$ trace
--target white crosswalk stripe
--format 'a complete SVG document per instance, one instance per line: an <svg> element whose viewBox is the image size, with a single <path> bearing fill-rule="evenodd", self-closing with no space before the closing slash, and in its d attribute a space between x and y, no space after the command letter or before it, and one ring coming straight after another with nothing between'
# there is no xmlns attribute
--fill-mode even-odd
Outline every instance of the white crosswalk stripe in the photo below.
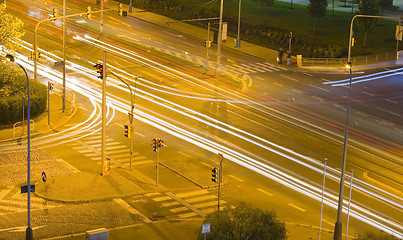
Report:
<svg viewBox="0 0 403 240"><path fill-rule="evenodd" d="M100 163L101 158L100 154L101 148L101 142L100 144L101 135L97 133L83 138L78 141L68 143L68 146L74 150L82 154L86 157L94 161L98 161ZM111 167L117 164L122 165L129 166L130 162L130 148L111 138L106 138L106 154L111 160ZM146 157L141 155L137 152L133 152L132 159L132 164L135 165L150 164L155 162L154 160L146 159Z"/></svg>
<svg viewBox="0 0 403 240"><path fill-rule="evenodd" d="M162 207L168 208L171 213L178 214L178 218L187 218L192 217L199 216L198 211L201 211L207 214L213 212L217 209L217 196L208 192L207 190L197 190L195 191L186 192L182 193L174 194L175 198L168 196L163 193L154 193L147 195L154 201L160 203ZM224 200L220 200L220 210L224 207L226 203Z"/></svg>
<svg viewBox="0 0 403 240"><path fill-rule="evenodd" d="M257 63L247 63L235 64L223 65L222 67L222 71L225 72L233 74L247 74L256 73L273 72L285 70L287 69L284 67L275 65L268 62L259 62Z"/></svg>

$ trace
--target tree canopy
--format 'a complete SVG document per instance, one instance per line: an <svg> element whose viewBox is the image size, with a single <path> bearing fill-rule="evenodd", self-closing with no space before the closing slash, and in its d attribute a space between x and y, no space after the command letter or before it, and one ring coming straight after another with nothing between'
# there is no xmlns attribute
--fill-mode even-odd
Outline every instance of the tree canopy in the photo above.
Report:
<svg viewBox="0 0 403 240"><path fill-rule="evenodd" d="M274 211L269 211L256 208L252 208L250 204L240 203L240 205L235 208L227 207L219 212L217 211L207 215L203 223L210 223L210 233L207 233L206 238L209 239L232 240L282 240L287 239L285 224L281 221L276 219L276 215ZM203 239L203 235L199 233L198 239Z"/></svg>
<svg viewBox="0 0 403 240"><path fill-rule="evenodd" d="M18 42L24 34L23 29L22 31L23 25L23 24L22 20L15 17L5 12L6 6L6 4L4 0L0 0L0 46L4 51L8 52L12 52L19 48Z"/></svg>
<svg viewBox="0 0 403 240"><path fill-rule="evenodd" d="M327 6L328 4L327 0L309 0L310 3L308 5L308 14L312 17L314 18L314 24L313 31L313 35L315 35L316 23L316 21L318 17L322 17L326 15Z"/></svg>
<svg viewBox="0 0 403 240"><path fill-rule="evenodd" d="M366 45L366 37L368 32L373 30L375 27L379 19L378 18L364 17L359 17L361 18L357 18L357 24L360 30L364 31L364 37L363 46L365 49ZM357 14L364 15L377 15L378 13L378 1L376 0L361 0L358 9Z"/></svg>

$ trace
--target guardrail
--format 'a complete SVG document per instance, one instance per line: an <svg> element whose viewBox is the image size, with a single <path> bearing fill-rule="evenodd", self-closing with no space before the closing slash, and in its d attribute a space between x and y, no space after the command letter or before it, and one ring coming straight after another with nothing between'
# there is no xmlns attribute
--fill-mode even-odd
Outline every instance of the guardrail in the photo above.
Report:
<svg viewBox="0 0 403 240"><path fill-rule="evenodd" d="M397 60L397 56L396 52L386 52L388 53L381 54L371 55L352 58L350 59L353 66L366 65L370 64L374 64L387 61ZM347 62L347 58L303 58L302 61L302 66L324 66L341 67L345 66Z"/></svg>

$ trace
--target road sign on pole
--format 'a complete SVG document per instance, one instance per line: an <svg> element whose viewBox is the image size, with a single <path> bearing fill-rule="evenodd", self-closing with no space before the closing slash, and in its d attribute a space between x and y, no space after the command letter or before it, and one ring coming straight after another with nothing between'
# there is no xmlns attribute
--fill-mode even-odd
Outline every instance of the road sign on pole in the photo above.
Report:
<svg viewBox="0 0 403 240"><path fill-rule="evenodd" d="M46 173L44 172L42 172L41 177L43 182L46 182L47 178Z"/></svg>

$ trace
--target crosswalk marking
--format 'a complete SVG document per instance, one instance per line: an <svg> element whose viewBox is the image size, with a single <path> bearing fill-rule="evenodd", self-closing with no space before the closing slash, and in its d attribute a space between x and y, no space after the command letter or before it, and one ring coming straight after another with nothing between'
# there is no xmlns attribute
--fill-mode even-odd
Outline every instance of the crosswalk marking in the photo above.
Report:
<svg viewBox="0 0 403 240"><path fill-rule="evenodd" d="M199 191L195 191L184 193L182 193L174 194L179 197L184 198L191 196L203 194L207 194L209 192L205 190L197 190Z"/></svg>
<svg viewBox="0 0 403 240"><path fill-rule="evenodd" d="M272 72L284 70L287 70L287 68L280 66L275 65L268 62L258 62L256 63L244 63L236 64L236 63L225 65L222 66L222 70L228 73L239 75L240 74L262 73L267 72Z"/></svg>
<svg viewBox="0 0 403 240"><path fill-rule="evenodd" d="M179 205L179 203L175 201L176 202L163 203L162 206L165 207L169 207Z"/></svg>
<svg viewBox="0 0 403 240"><path fill-rule="evenodd" d="M208 195L206 196L205 196L194 198L187 200L188 202L193 203L207 200L216 199L217 199L217 197L213 195Z"/></svg>
<svg viewBox="0 0 403 240"><path fill-rule="evenodd" d="M160 202L161 201L165 201L171 199L171 197L167 196L162 196L164 197L153 198L154 201Z"/></svg>
<svg viewBox="0 0 403 240"><path fill-rule="evenodd" d="M138 161L131 163L135 165L140 165L145 164L154 163L154 161L150 160L146 160L142 161Z"/></svg>
<svg viewBox="0 0 403 240"><path fill-rule="evenodd" d="M180 207L176 208L170 209L170 211L175 213L180 212L186 211L189 210L187 207Z"/></svg>
<svg viewBox="0 0 403 240"><path fill-rule="evenodd" d="M181 218L185 218L192 217L197 215L198 214L194 212L190 212L190 213L181 214L177 215Z"/></svg>

